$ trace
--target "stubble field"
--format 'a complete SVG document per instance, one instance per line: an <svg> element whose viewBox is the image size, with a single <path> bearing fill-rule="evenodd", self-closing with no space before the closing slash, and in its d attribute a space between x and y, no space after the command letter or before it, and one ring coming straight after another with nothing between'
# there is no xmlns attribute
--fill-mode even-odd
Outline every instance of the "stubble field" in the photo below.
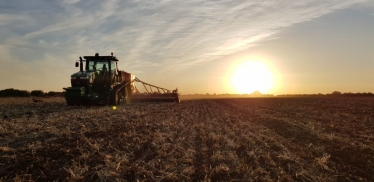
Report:
<svg viewBox="0 0 374 182"><path fill-rule="evenodd" d="M43 102L35 103L29 98L0 98L0 181L157 181L374 181L374 98L268 98L189 100L178 103L138 103L120 106L115 110L108 106L98 107L67 107L63 98L44 98Z"/></svg>

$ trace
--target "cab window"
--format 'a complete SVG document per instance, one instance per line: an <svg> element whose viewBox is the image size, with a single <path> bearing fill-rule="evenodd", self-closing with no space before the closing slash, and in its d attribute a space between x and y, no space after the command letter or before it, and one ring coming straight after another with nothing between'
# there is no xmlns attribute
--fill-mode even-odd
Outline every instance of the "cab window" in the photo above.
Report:
<svg viewBox="0 0 374 182"><path fill-rule="evenodd" d="M114 61L111 61L111 69L113 73L114 69L115 71L116 65Z"/></svg>

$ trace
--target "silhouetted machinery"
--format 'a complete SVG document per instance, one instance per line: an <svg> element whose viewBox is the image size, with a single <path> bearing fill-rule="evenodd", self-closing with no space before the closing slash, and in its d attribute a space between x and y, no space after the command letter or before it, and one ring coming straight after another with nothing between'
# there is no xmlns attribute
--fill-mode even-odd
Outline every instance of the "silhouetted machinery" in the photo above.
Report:
<svg viewBox="0 0 374 182"><path fill-rule="evenodd" d="M100 56L97 52L94 56L88 56L80 57L78 61L76 61L75 66L80 67L80 71L71 75L71 87L63 88L66 92L65 97L68 105L81 105L95 104L99 105L101 104L118 105L122 103L128 104L131 102L145 102L149 101L156 102L180 102L178 91L177 89L171 90L152 85L144 82L135 77L135 75L124 71L120 71L117 66L118 59L111 52L111 56ZM136 82L141 83L145 89L145 93L140 93L134 83Z"/></svg>

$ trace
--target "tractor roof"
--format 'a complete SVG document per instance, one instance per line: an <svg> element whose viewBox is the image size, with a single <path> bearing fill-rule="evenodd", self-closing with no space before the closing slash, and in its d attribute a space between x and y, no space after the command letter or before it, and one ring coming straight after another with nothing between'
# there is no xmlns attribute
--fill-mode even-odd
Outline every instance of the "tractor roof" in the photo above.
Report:
<svg viewBox="0 0 374 182"><path fill-rule="evenodd" d="M113 61L118 61L118 59L116 57L112 56L84 56L84 59L89 60L98 60Z"/></svg>

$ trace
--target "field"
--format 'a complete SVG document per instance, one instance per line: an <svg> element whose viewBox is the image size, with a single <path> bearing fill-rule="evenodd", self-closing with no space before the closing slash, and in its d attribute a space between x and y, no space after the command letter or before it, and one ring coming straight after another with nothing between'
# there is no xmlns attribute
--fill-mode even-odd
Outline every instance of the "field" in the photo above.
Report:
<svg viewBox="0 0 374 182"><path fill-rule="evenodd" d="M271 98L186 100L179 103L138 103L130 105L121 105L115 110L108 106L96 107L67 107L63 98L44 98L42 102L32 102L31 98L4 98L0 100L0 181L158 181L314 181L374 181L374 98Z"/></svg>

